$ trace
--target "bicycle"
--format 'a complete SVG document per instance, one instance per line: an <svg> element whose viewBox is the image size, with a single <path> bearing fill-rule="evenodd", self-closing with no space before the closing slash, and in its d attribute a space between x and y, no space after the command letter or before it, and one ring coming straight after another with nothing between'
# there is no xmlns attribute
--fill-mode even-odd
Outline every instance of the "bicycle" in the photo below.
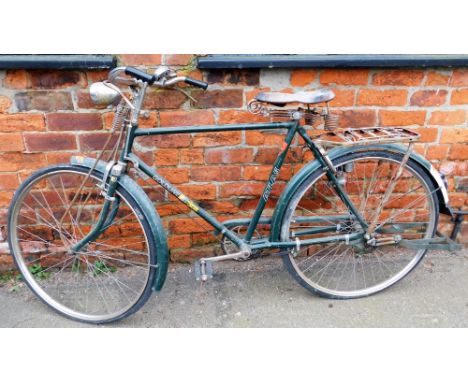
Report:
<svg viewBox="0 0 468 382"><path fill-rule="evenodd" d="M244 260L269 254L281 257L292 276L306 289L323 297L341 299L364 297L384 290L408 275L423 258L428 249L458 249L455 242L436 235L439 213L454 214L449 205L447 187L444 180L428 161L412 150L419 134L403 128L383 128L339 129L337 116L327 106L334 97L333 92L325 89L294 94L260 93L248 106L250 112L281 120L263 123L163 128L138 128L138 122L145 94L149 87L170 88L182 83L207 90L208 83L178 75L169 68L161 67L152 75L132 67L119 67L110 72L108 81L93 84L90 90L92 99L98 103L117 106L112 130L119 136L109 152L110 138L97 158L73 157L70 163L41 169L29 177L15 193L8 215L8 239L11 252L24 281L37 296L54 310L74 320L97 324L109 323L124 318L137 311L148 299L153 291L160 291L164 284L169 262L168 244L161 219L141 185L130 176L131 171L147 182L150 178L185 206L190 216L197 216L214 228L214 236L221 238L224 255L199 259L195 265L197 280L206 281L213 275L212 263L225 260ZM252 217L221 222L160 175L133 152L134 140L139 137L254 130L286 131L283 143ZM262 215L292 142L299 135L315 158L291 178L278 200L272 217ZM325 131L315 134L311 128L318 121L324 124ZM258 226L269 227L268 237L258 234ZM128 86L129 93L123 93L122 86ZM102 160L105 152L110 160Z"/></svg>

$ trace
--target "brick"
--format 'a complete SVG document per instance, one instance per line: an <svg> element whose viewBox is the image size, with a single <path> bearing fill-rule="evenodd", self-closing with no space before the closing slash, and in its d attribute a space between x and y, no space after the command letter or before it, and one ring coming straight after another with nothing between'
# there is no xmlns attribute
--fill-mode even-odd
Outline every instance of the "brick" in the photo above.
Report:
<svg viewBox="0 0 468 382"><path fill-rule="evenodd" d="M77 149L76 141L76 137L74 134L52 133L44 133L40 134L36 133L25 133L24 136L25 144L28 151L33 152L67 150L73 150Z"/></svg>
<svg viewBox="0 0 468 382"><path fill-rule="evenodd" d="M439 167L439 171L445 175L450 176L466 176L468 173L468 162L466 161L459 162L449 161L443 161Z"/></svg>
<svg viewBox="0 0 468 382"><path fill-rule="evenodd" d="M450 205L453 207L459 208L464 206L465 205L465 201L467 197L467 193L458 193L452 192L450 195Z"/></svg>
<svg viewBox="0 0 468 382"><path fill-rule="evenodd" d="M64 88L75 86L83 87L87 85L87 82L84 74L76 71L63 70L63 71L35 70L30 72L31 84L33 88L43 88L47 89Z"/></svg>
<svg viewBox="0 0 468 382"><path fill-rule="evenodd" d="M442 90L424 90L416 91L411 97L410 101L410 105L415 106L439 106L445 103L447 96L448 92L446 90Z"/></svg>
<svg viewBox="0 0 468 382"><path fill-rule="evenodd" d="M256 165L252 166L245 166L243 170L243 179L248 180L265 181L269 179L272 170L272 166L266 165L265 166L261 165ZM292 170L290 165L283 165L283 166L278 176L278 180L286 180L290 179L291 175L291 170Z"/></svg>
<svg viewBox="0 0 468 382"><path fill-rule="evenodd" d="M145 147L170 148L178 148L189 147L191 143L191 138L190 134L179 134L175 135L158 135L138 138L138 142L141 146Z"/></svg>
<svg viewBox="0 0 468 382"><path fill-rule="evenodd" d="M231 146L240 144L242 141L242 136L240 131L232 131L228 132L215 132L195 134L193 140L193 147L202 147L225 146Z"/></svg>
<svg viewBox="0 0 468 382"><path fill-rule="evenodd" d="M216 200L216 186L211 184L205 184L203 185L183 185L179 187L180 191L185 194L192 199L197 200Z"/></svg>
<svg viewBox="0 0 468 382"><path fill-rule="evenodd" d="M296 69L291 72L291 76L290 80L291 86L298 87L302 87L307 86L314 82L317 77L317 71L312 69Z"/></svg>
<svg viewBox="0 0 468 382"><path fill-rule="evenodd" d="M369 69L326 69L321 72L320 77L320 83L326 85L332 84L343 85L368 85Z"/></svg>
<svg viewBox="0 0 468 382"><path fill-rule="evenodd" d="M192 92L192 97L197 101L192 105L197 108L238 108L243 106L243 91L240 89L228 89L226 90L214 90L210 91L196 90Z"/></svg>
<svg viewBox="0 0 468 382"><path fill-rule="evenodd" d="M448 154L450 146L448 145L439 144L437 145L428 147L427 150L426 154L426 158L429 160L438 160L446 158Z"/></svg>
<svg viewBox="0 0 468 382"><path fill-rule="evenodd" d="M9 255L0 255L0 270L11 270L14 266L14 262L12 256L8 254Z"/></svg>
<svg viewBox="0 0 468 382"><path fill-rule="evenodd" d="M464 128L443 128L442 131L441 140L440 138L440 143L467 143L468 141L468 129Z"/></svg>
<svg viewBox="0 0 468 382"><path fill-rule="evenodd" d="M158 149L155 153L155 164L158 165L168 166L169 165L177 165L179 160L179 154L177 150L169 149Z"/></svg>
<svg viewBox="0 0 468 382"><path fill-rule="evenodd" d="M376 125L376 110L346 110L341 113L339 122L341 127L345 128L352 127L372 127Z"/></svg>
<svg viewBox="0 0 468 382"><path fill-rule="evenodd" d="M13 191L0 191L0 207L7 207L10 205L12 197L13 197Z"/></svg>
<svg viewBox="0 0 468 382"><path fill-rule="evenodd" d="M162 54L121 54L119 56L124 66L125 65L160 65L162 62Z"/></svg>
<svg viewBox="0 0 468 382"><path fill-rule="evenodd" d="M372 84L377 85L409 86L416 86L421 84L424 77L424 71L420 70L387 70L376 73L373 77Z"/></svg>
<svg viewBox="0 0 468 382"><path fill-rule="evenodd" d="M181 66L185 66L189 64L194 56L193 54L168 54L164 56L165 62L165 64L168 65Z"/></svg>
<svg viewBox="0 0 468 382"><path fill-rule="evenodd" d="M203 164L204 162L204 153L203 149L184 149L180 150L180 163L183 164Z"/></svg>
<svg viewBox="0 0 468 382"><path fill-rule="evenodd" d="M0 151L4 152L7 151L23 151L24 149L22 135L18 133L8 133L6 134L0 134Z"/></svg>
<svg viewBox="0 0 468 382"><path fill-rule="evenodd" d="M6 132L29 131L40 131L45 130L45 126L44 117L42 114L0 114L0 132Z"/></svg>
<svg viewBox="0 0 468 382"><path fill-rule="evenodd" d="M281 134L275 133L271 131L266 132L258 131L246 131L245 134L246 144L256 146L260 145L267 146L275 146L282 145L285 140L285 133Z"/></svg>
<svg viewBox="0 0 468 382"><path fill-rule="evenodd" d="M220 110L218 118L218 124L230 124L245 123L268 122L270 118L259 115L253 114L247 111L235 110Z"/></svg>
<svg viewBox="0 0 468 382"><path fill-rule="evenodd" d="M431 117L429 123L432 125L459 125L464 123L466 119L466 110L457 110L455 111L436 111L432 112Z"/></svg>
<svg viewBox="0 0 468 382"><path fill-rule="evenodd" d="M13 70L11 71L7 71L6 76L3 82L3 86L14 89L25 89L30 87L30 81L28 72L24 70Z"/></svg>
<svg viewBox="0 0 468 382"><path fill-rule="evenodd" d="M173 216L183 214L189 213L190 209L184 205L177 201L172 202L174 203L166 204L159 204L156 206L158 212L161 217ZM152 201L155 201L154 197L151 197L151 190L150 192L146 191ZM165 197L160 200L162 201L166 200Z"/></svg>
<svg viewBox="0 0 468 382"><path fill-rule="evenodd" d="M466 144L454 144L452 145L449 159L452 160L468 160L468 144L464 143Z"/></svg>
<svg viewBox="0 0 468 382"><path fill-rule="evenodd" d="M253 159L253 150L249 148L242 148L238 149L214 149L206 150L205 157L206 163L214 163L212 164L221 163L229 164L232 163L250 163Z"/></svg>
<svg viewBox="0 0 468 382"><path fill-rule="evenodd" d="M165 127L178 126L205 125L209 125L214 124L214 116L212 111L208 110L197 110L195 111L184 111L162 112L160 114L160 124Z"/></svg>
<svg viewBox="0 0 468 382"><path fill-rule="evenodd" d="M199 204L201 207L214 213L230 214L234 214L239 212L239 208L233 202L229 201L201 201Z"/></svg>
<svg viewBox="0 0 468 382"><path fill-rule="evenodd" d="M206 166L201 167L191 168L190 176L191 180L199 182L207 182L214 181L219 182L240 180L241 176L241 168L238 166L218 166L214 167Z"/></svg>
<svg viewBox="0 0 468 382"><path fill-rule="evenodd" d="M87 79L89 84L95 83L96 82L100 82L108 79L109 72L110 71L105 69L103 70L97 70L87 71L86 74Z"/></svg>
<svg viewBox="0 0 468 382"><path fill-rule="evenodd" d="M436 142L437 140L439 131L438 128L421 128L412 130L419 134L420 134L420 138L419 142L424 143L429 143Z"/></svg>
<svg viewBox="0 0 468 382"><path fill-rule="evenodd" d="M183 105L187 98L183 93L173 90L160 90L156 91L148 92L145 98L143 105L143 109L175 109L179 108Z"/></svg>
<svg viewBox="0 0 468 382"><path fill-rule="evenodd" d="M47 125L49 130L56 131L69 131L92 130L98 130L102 129L102 119L100 114L94 113L54 113L47 115Z"/></svg>
<svg viewBox="0 0 468 382"><path fill-rule="evenodd" d="M452 91L450 103L453 105L464 105L468 104L468 88L463 88L465 89L456 89Z"/></svg>
<svg viewBox="0 0 468 382"><path fill-rule="evenodd" d="M29 153L25 154L17 153L4 153L0 162L0 171L5 172L12 172L21 170L22 171L30 169L35 169L46 166L46 159L44 154L40 153Z"/></svg>
<svg viewBox="0 0 468 382"><path fill-rule="evenodd" d="M168 238L168 244L170 248L190 248L191 244L191 239L189 234L185 234L183 235L170 235Z"/></svg>
<svg viewBox="0 0 468 382"><path fill-rule="evenodd" d="M254 183L248 182L246 183L238 183L222 184L220 187L220 197L225 198L235 196L239 196L243 197L248 196L258 196L262 195L265 186L264 183Z"/></svg>
<svg viewBox="0 0 468 382"><path fill-rule="evenodd" d="M352 89L332 89L332 90L335 94L335 98L328 104L332 107L346 107L353 106L356 92Z"/></svg>
<svg viewBox="0 0 468 382"><path fill-rule="evenodd" d="M208 232L214 229L210 225L200 218L179 218L173 220L169 222L169 228L171 233L181 234L188 233L193 233Z"/></svg>
<svg viewBox="0 0 468 382"><path fill-rule="evenodd" d="M379 114L380 124L382 126L402 126L419 125L423 125L425 121L426 113L425 111L402 111L384 110L380 110Z"/></svg>
<svg viewBox="0 0 468 382"><path fill-rule="evenodd" d="M260 78L260 71L257 69L249 70L233 69L228 70L212 70L208 72L207 77L207 82L210 84L240 85L251 86L258 86Z"/></svg>
<svg viewBox="0 0 468 382"><path fill-rule="evenodd" d="M193 246L205 246L214 243L218 243L218 239L210 232L208 233L196 233L192 235L192 242Z"/></svg>
<svg viewBox="0 0 468 382"><path fill-rule="evenodd" d="M426 79L424 84L427 86L447 86L450 80L450 75L442 73L435 71L429 71L427 74Z"/></svg>
<svg viewBox="0 0 468 382"><path fill-rule="evenodd" d="M278 156L280 152L280 148L276 147L269 148L261 147L260 149L259 147L255 156L254 162L259 163L266 164L270 164L274 163Z"/></svg>
<svg viewBox="0 0 468 382"><path fill-rule="evenodd" d="M188 169L180 168L161 168L157 170L160 174L170 182L175 184L186 183L189 181L189 171Z"/></svg>
<svg viewBox="0 0 468 382"><path fill-rule="evenodd" d="M402 106L406 105L408 93L406 90L399 89L397 90L382 90L366 89L362 89L358 91L357 106Z"/></svg>
<svg viewBox="0 0 468 382"><path fill-rule="evenodd" d="M4 96L0 96L0 113L4 113L7 112L10 107L12 103L10 99L8 97Z"/></svg>
<svg viewBox="0 0 468 382"><path fill-rule="evenodd" d="M76 153L64 152L47 152L46 155L47 164L50 165L60 164L65 163L70 163L70 158L75 155L76 155Z"/></svg>
<svg viewBox="0 0 468 382"><path fill-rule="evenodd" d="M73 106L71 94L66 92L33 91L29 91L15 94L15 104L19 111L28 111L35 110L46 111L69 110L73 110Z"/></svg>
<svg viewBox="0 0 468 382"><path fill-rule="evenodd" d="M463 87L468 86L468 69L462 68L464 69L454 69L453 73L451 78L450 85L456 87Z"/></svg>
<svg viewBox="0 0 468 382"><path fill-rule="evenodd" d="M19 185L19 181L18 176L17 174L0 174L0 190L15 190L17 189Z"/></svg>
<svg viewBox="0 0 468 382"><path fill-rule="evenodd" d="M82 150L102 150L109 136L109 133L85 133L78 136L79 140L80 148ZM110 140L109 144L108 149L111 149L116 144L118 137L115 133Z"/></svg>

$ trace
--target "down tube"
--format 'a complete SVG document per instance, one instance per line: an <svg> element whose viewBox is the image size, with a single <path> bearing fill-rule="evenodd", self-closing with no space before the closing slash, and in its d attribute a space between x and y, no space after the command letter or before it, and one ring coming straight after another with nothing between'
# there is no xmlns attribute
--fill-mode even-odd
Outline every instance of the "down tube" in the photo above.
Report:
<svg viewBox="0 0 468 382"><path fill-rule="evenodd" d="M240 248L244 245L244 241L226 227L205 210L185 195L152 168L142 161L135 155L131 153L128 155L128 159L138 164L138 167L147 175L178 199L218 231L225 235Z"/></svg>
<svg viewBox="0 0 468 382"><path fill-rule="evenodd" d="M248 242L252 239L253 234L257 226L266 204L269 199L272 190L285 159L298 128L299 122L297 121L294 127L289 130L284 143L281 151L274 164L267 183L263 192L261 196L258 204L255 210L254 215L250 223L245 237L245 241Z"/></svg>

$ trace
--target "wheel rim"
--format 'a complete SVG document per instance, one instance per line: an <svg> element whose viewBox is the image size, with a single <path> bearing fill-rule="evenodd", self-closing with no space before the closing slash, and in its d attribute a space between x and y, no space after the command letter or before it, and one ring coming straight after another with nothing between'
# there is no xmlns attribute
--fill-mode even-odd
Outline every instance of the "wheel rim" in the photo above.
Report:
<svg viewBox="0 0 468 382"><path fill-rule="evenodd" d="M360 297L381 291L401 279L415 267L427 251L404 249L398 246L384 246L377 248L361 248L363 244L355 245L347 245L343 242L305 248L298 254L289 254L290 263L301 280L314 290L326 295L344 298ZM422 177L412 167L406 166L402 176L396 184L397 193L391 195L378 221L381 230L393 228L395 223L406 224L412 218L424 219L424 232L415 233L413 228L404 230L403 238L427 238L432 237L435 225L435 207L432 195L435 191L430 189ZM341 178L354 203L362 213L367 223L376 212L377 195L383 195L385 188L385 174L400 164L396 159L377 156L362 158L354 158L336 164L341 169L352 168L350 172L345 172ZM309 223L304 227L304 223L293 223L294 218L302 215L317 216L316 209L330 216L350 213L341 201L330 195L330 186L323 180L326 175L322 173L300 191L288 211L281 232L282 239L294 240L292 232L304 232L311 227L330 226L338 224L335 220ZM339 232L310 235L301 238L309 238L358 232L363 231L354 220L340 226ZM359 199L356 194L364 192L368 198ZM304 198L309 192L311 196L308 200ZM408 202L404 208L403 203L407 198ZM338 223L343 223L342 218Z"/></svg>
<svg viewBox="0 0 468 382"><path fill-rule="evenodd" d="M143 226L139 218L139 214L119 189L116 194L120 204L119 211L106 232L75 255L67 254L66 249L84 236L96 221L104 200L97 187L99 180L95 175L90 177L73 207L67 212L69 203L74 197L73 191L81 184L86 174L79 171L59 170L41 175L24 189L13 209L11 227L15 227L10 234L15 259L24 279L34 292L54 309L74 319L91 322L101 322L110 321L121 316L138 303L147 286L150 275L150 246Z"/></svg>

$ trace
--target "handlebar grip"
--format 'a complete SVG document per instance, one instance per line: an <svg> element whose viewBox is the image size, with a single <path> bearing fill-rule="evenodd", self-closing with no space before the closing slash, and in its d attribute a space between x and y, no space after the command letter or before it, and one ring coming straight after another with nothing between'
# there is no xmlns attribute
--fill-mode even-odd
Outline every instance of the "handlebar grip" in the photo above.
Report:
<svg viewBox="0 0 468 382"><path fill-rule="evenodd" d="M148 83L150 85L154 83L156 79L154 75L150 75L147 73L138 69L131 67L126 67L124 72L128 75L132 76L137 79L141 80Z"/></svg>
<svg viewBox="0 0 468 382"><path fill-rule="evenodd" d="M186 77L185 82L186 83L193 86L201 88L204 90L206 90L207 89L209 84L203 81L201 81L188 77Z"/></svg>

